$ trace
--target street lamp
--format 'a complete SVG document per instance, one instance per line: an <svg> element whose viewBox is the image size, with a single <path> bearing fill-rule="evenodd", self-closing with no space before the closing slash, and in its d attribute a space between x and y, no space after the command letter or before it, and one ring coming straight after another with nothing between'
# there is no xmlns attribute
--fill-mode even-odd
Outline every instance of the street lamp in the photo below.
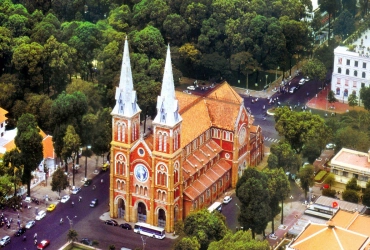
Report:
<svg viewBox="0 0 370 250"><path fill-rule="evenodd" d="M277 80L277 72L279 69L279 65L276 70L276 75L275 80Z"/></svg>
<svg viewBox="0 0 370 250"><path fill-rule="evenodd" d="M72 219L70 219L67 215L66 218L68 219L70 226L71 231L73 228L73 219L75 218L77 218L77 216L72 217L74 218Z"/></svg>
<svg viewBox="0 0 370 250"><path fill-rule="evenodd" d="M149 237L144 238L142 235L141 237L143 245L143 248L141 249L145 250L146 241L148 238Z"/></svg>
<svg viewBox="0 0 370 250"><path fill-rule="evenodd" d="M87 158L91 148L91 145L87 145L85 151L85 175L84 179L86 183L87 180Z"/></svg>
<svg viewBox="0 0 370 250"><path fill-rule="evenodd" d="M266 73L265 77L266 75L266 81L265 86L267 86L267 82L268 76ZM270 87L270 86L269 85L269 87Z"/></svg>

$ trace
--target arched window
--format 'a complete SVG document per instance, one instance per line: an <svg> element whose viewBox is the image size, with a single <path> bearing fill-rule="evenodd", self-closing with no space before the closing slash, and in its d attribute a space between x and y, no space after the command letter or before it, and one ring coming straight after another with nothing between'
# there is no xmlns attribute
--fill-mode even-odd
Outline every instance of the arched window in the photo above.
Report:
<svg viewBox="0 0 370 250"><path fill-rule="evenodd" d="M366 73L364 72L362 72L362 78L366 78Z"/></svg>
<svg viewBox="0 0 370 250"><path fill-rule="evenodd" d="M143 186L140 186L140 192L139 192L141 196L143 193Z"/></svg>
<svg viewBox="0 0 370 250"><path fill-rule="evenodd" d="M125 142L125 141L126 135L125 137L126 133L126 124L122 124L122 136L121 141L124 142Z"/></svg>
<svg viewBox="0 0 370 250"><path fill-rule="evenodd" d="M119 123L117 123L117 141L121 141L121 134L122 130L121 132L122 127L121 129L122 125Z"/></svg>
<svg viewBox="0 0 370 250"><path fill-rule="evenodd" d="M116 157L115 163L116 167L115 168L116 174L121 175L125 175L126 173L126 162L123 154L118 154Z"/></svg>
<svg viewBox="0 0 370 250"><path fill-rule="evenodd" d="M344 92L344 97L348 97L348 89L345 89Z"/></svg>
<svg viewBox="0 0 370 250"><path fill-rule="evenodd" d="M121 188L121 183L118 179L117 182L117 187L116 188L120 190Z"/></svg>
<svg viewBox="0 0 370 250"><path fill-rule="evenodd" d="M162 163L161 165L157 166L156 172L157 170L157 176L156 174L157 178L156 183L158 185L167 186L167 170L166 165L165 167Z"/></svg>
<svg viewBox="0 0 370 250"><path fill-rule="evenodd" d="M160 200L161 200L161 191L158 191L157 194L157 199Z"/></svg>
<svg viewBox="0 0 370 250"><path fill-rule="evenodd" d="M165 201L166 201L166 192L162 192L162 200Z"/></svg>
<svg viewBox="0 0 370 250"><path fill-rule="evenodd" d="M144 189L144 195L147 196L148 196L148 190L146 186Z"/></svg>
<svg viewBox="0 0 370 250"><path fill-rule="evenodd" d="M336 88L336 95L340 95L340 88Z"/></svg>
<svg viewBox="0 0 370 250"><path fill-rule="evenodd" d="M138 194L139 194L139 186L137 184L135 187L135 193Z"/></svg>
<svg viewBox="0 0 370 250"><path fill-rule="evenodd" d="M354 76L356 76L357 78L358 73L356 69L354 72Z"/></svg>
<svg viewBox="0 0 370 250"><path fill-rule="evenodd" d="M163 137L163 152L167 152L167 134L164 134Z"/></svg>
<svg viewBox="0 0 370 250"><path fill-rule="evenodd" d="M175 166L174 175L174 183L176 184L179 180L179 172L177 168L176 167L178 166Z"/></svg>
<svg viewBox="0 0 370 250"><path fill-rule="evenodd" d="M346 69L346 75L349 75L349 69Z"/></svg>
<svg viewBox="0 0 370 250"><path fill-rule="evenodd" d="M158 135L158 151L162 151L163 136L161 132L159 132Z"/></svg>
<svg viewBox="0 0 370 250"><path fill-rule="evenodd" d="M341 72L341 68L339 66L338 71L339 75Z"/></svg>

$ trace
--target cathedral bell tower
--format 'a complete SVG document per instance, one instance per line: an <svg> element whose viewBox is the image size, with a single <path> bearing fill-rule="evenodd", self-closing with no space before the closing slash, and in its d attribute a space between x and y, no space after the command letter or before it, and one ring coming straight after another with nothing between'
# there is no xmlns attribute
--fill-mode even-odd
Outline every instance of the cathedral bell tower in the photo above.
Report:
<svg viewBox="0 0 370 250"><path fill-rule="evenodd" d="M180 142L182 118L179 113L179 104L176 98L175 93L170 50L168 45L161 92L157 99L157 114L152 123L153 129L153 166L155 179L155 192L165 194L166 199L162 199L159 203L154 200L154 207L161 207L165 206L166 214L166 231L170 231L173 230L175 202L175 191L179 186L181 167L181 147Z"/></svg>
<svg viewBox="0 0 370 250"><path fill-rule="evenodd" d="M113 205L115 201L115 188L114 183L125 183L126 188L130 187L129 169L130 155L130 151L133 145L140 138L140 113L141 111L137 103L137 97L136 92L133 87L133 82L130 62L128 42L126 37L123 54L120 78L119 86L116 89L115 99L116 103L111 113L112 117L112 134L110 168L110 200L111 208L117 207ZM110 209L110 216L115 218L117 217L117 213L116 209ZM129 205L130 197L125 197ZM120 189L120 192L124 192L127 193L125 189Z"/></svg>

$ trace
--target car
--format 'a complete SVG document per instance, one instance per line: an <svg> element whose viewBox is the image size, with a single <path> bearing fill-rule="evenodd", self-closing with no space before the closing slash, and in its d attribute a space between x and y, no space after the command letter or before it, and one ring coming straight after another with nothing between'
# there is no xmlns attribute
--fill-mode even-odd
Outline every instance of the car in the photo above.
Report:
<svg viewBox="0 0 370 250"><path fill-rule="evenodd" d="M118 226L118 225L117 221L113 220L107 220L106 219L105 224L114 226Z"/></svg>
<svg viewBox="0 0 370 250"><path fill-rule="evenodd" d="M298 85L294 88L297 88L294 90L299 90L301 86L302 85Z"/></svg>
<svg viewBox="0 0 370 250"><path fill-rule="evenodd" d="M20 236L26 232L26 228L25 227L21 227L23 228L18 229L15 234L15 236Z"/></svg>
<svg viewBox="0 0 370 250"><path fill-rule="evenodd" d="M72 189L72 194L76 194L80 192L81 188L79 187L74 187L76 188Z"/></svg>
<svg viewBox="0 0 370 250"><path fill-rule="evenodd" d="M50 245L50 241L48 240L43 240L37 245L37 249L40 250L42 250L46 248L46 247Z"/></svg>
<svg viewBox="0 0 370 250"><path fill-rule="evenodd" d="M127 223L122 223L124 224L120 224L119 226L124 229L129 230L133 229L132 228L132 226L131 225Z"/></svg>
<svg viewBox="0 0 370 250"><path fill-rule="evenodd" d="M310 79L307 75L305 79L306 82L310 80Z"/></svg>
<svg viewBox="0 0 370 250"><path fill-rule="evenodd" d="M293 94L295 92L296 88L297 87L292 87L289 91L289 93Z"/></svg>
<svg viewBox="0 0 370 250"><path fill-rule="evenodd" d="M306 81L303 77L299 82L299 85L303 85Z"/></svg>
<svg viewBox="0 0 370 250"><path fill-rule="evenodd" d="M90 185L92 182L92 180L91 179L87 179L84 184L85 187L90 186Z"/></svg>
<svg viewBox="0 0 370 250"><path fill-rule="evenodd" d="M326 149L334 149L336 146L336 144L332 143L330 143L326 145Z"/></svg>
<svg viewBox="0 0 370 250"><path fill-rule="evenodd" d="M26 229L29 229L34 226L36 222L33 220L31 220L27 222L25 226Z"/></svg>
<svg viewBox="0 0 370 250"><path fill-rule="evenodd" d="M56 208L56 205L54 204L50 204L47 209L47 211L51 212L52 211Z"/></svg>
<svg viewBox="0 0 370 250"><path fill-rule="evenodd" d="M46 216L46 211L42 210L38 212L35 218L36 220L40 220Z"/></svg>
<svg viewBox="0 0 370 250"><path fill-rule="evenodd" d="M11 240L10 236L5 236L0 240L0 244L2 247L10 243L11 241Z"/></svg>
<svg viewBox="0 0 370 250"><path fill-rule="evenodd" d="M190 90L195 90L195 87L193 86L188 86L187 89Z"/></svg>
<svg viewBox="0 0 370 250"><path fill-rule="evenodd" d="M82 238L80 241L81 243L89 246L92 246L92 240L91 240L87 238Z"/></svg>
<svg viewBox="0 0 370 250"><path fill-rule="evenodd" d="M184 90L183 92L189 94L193 94L188 90Z"/></svg>
<svg viewBox="0 0 370 250"><path fill-rule="evenodd" d="M61 200L61 203L66 203L70 198L70 196L68 195L64 195Z"/></svg>
<svg viewBox="0 0 370 250"><path fill-rule="evenodd" d="M96 198L92 200L90 204L90 207L96 207L98 204L98 199Z"/></svg>
<svg viewBox="0 0 370 250"><path fill-rule="evenodd" d="M230 196L225 196L223 200L224 205L225 204L228 204L232 199L232 197Z"/></svg>

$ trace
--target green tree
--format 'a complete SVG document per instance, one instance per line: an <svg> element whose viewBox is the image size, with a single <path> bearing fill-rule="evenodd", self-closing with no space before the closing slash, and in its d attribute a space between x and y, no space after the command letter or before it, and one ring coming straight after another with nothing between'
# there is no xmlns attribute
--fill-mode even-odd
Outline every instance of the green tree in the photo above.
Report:
<svg viewBox="0 0 370 250"><path fill-rule="evenodd" d="M319 81L323 82L325 79L326 75L326 71L327 71L325 66L322 62L317 59L313 58L315 59L310 59L304 66L303 64L302 70L303 74L310 77L310 78L315 80L316 82Z"/></svg>
<svg viewBox="0 0 370 250"><path fill-rule="evenodd" d="M265 170L266 175L267 173L268 179L268 184L270 200L271 218L270 218L272 223L271 225L272 229L272 233L274 233L274 219L277 214L281 211L281 222L283 225L283 206L285 198L287 198L291 190L289 181L283 169L279 168L280 169ZM281 202L281 207L279 207L279 202Z"/></svg>
<svg viewBox="0 0 370 250"><path fill-rule="evenodd" d="M295 153L290 144L286 141L281 141L277 144L273 144L270 149L270 154L269 158L275 156L277 157L278 161L276 167L281 167L283 168L285 172L290 171L292 171L296 169L298 170L301 163L302 162L299 156ZM270 169L272 166L268 165Z"/></svg>
<svg viewBox="0 0 370 250"><path fill-rule="evenodd" d="M308 161L312 163L313 162L321 155L321 148L317 141L313 140L306 142L304 149L303 147L302 153L303 157L306 157Z"/></svg>
<svg viewBox="0 0 370 250"><path fill-rule="evenodd" d="M332 18L336 19L335 18L335 15L337 11L341 8L341 1L339 0L322 0L320 3L320 11L322 12L326 11L328 13L329 19L329 26L328 24L329 31L329 35L328 33L329 41L331 38L331 26Z"/></svg>
<svg viewBox="0 0 370 250"><path fill-rule="evenodd" d="M370 182L369 180L366 184L366 187L363 193L362 200L362 204L368 207L370 207Z"/></svg>
<svg viewBox="0 0 370 250"><path fill-rule="evenodd" d="M41 95L35 94L29 93L31 94L26 94L25 99L27 102L26 112L31 114L34 115L35 119L42 129L47 129L45 130L50 131L50 124L49 120L50 112L52 104L52 100L47 96L42 94Z"/></svg>
<svg viewBox="0 0 370 250"><path fill-rule="evenodd" d="M357 5L356 7L357 1L355 0L342 0L343 9L346 10L351 13L352 16L355 16L357 13Z"/></svg>
<svg viewBox="0 0 370 250"><path fill-rule="evenodd" d="M324 120L319 116L313 114L309 112L292 112L286 107L283 108L279 108L276 110L274 118L276 123L275 126L276 131L287 140L293 149L299 154L302 150L304 145L311 140L316 140L322 149L323 149L330 135L330 129L326 125Z"/></svg>
<svg viewBox="0 0 370 250"><path fill-rule="evenodd" d="M185 40L186 41L187 41L187 37L189 33L190 29L190 27L189 26L181 15L175 13L168 15L164 21L163 25L163 29L166 35L165 37L169 37L171 40L171 45L183 45Z"/></svg>
<svg viewBox="0 0 370 250"><path fill-rule="evenodd" d="M4 164L2 170L3 170L7 171L1 174L3 174L5 178L3 180L4 182L0 184L0 196L6 196L10 195L10 193L11 185L6 185L8 184L10 180L13 184L13 192L14 198L17 194L17 186L20 186L21 182L21 178L23 173L23 168L21 155L18 149L16 148L6 152L3 156L3 162Z"/></svg>
<svg viewBox="0 0 370 250"><path fill-rule="evenodd" d="M20 153L20 157L22 160L22 164L24 168L22 178L22 183L25 183L27 186L27 196L30 196L30 185L32 177L32 172L38 167L40 163L43 158L43 150L42 137L39 133L40 131L37 125L36 119L33 115L25 113L18 119L17 128L18 130L15 139L15 146L19 149Z"/></svg>
<svg viewBox="0 0 370 250"><path fill-rule="evenodd" d="M160 31L156 28L150 25L148 25L148 26L141 30L132 32L131 37L132 35L132 45L135 46L140 53L145 53L150 59L154 57L154 58L158 58L163 56L164 48L164 40Z"/></svg>
<svg viewBox="0 0 370 250"><path fill-rule="evenodd" d="M198 238L194 236L192 237L184 237L175 242L174 246L174 250L197 250L201 248L201 246L199 243L197 239Z"/></svg>
<svg viewBox="0 0 370 250"><path fill-rule="evenodd" d="M298 177L300 180L300 185L301 187L304 191L305 195L305 199L307 199L307 193L309 190L309 188L313 186L314 182L314 168L312 165L308 165L305 167L300 169L299 174L298 172Z"/></svg>
<svg viewBox="0 0 370 250"><path fill-rule="evenodd" d="M52 191L58 192L59 197L62 190L65 190L69 185L68 178L61 167L59 167L54 173L52 177L51 188Z"/></svg>
<svg viewBox="0 0 370 250"><path fill-rule="evenodd" d="M355 128L353 128L349 126L343 128L341 128L336 132L335 137L335 141L338 148L346 147L347 148L364 152L368 150L369 148L369 139L368 134Z"/></svg>
<svg viewBox="0 0 370 250"><path fill-rule="evenodd" d="M227 228L225 224L225 218L219 213L210 213L206 208L195 213L192 213L188 216L186 218L184 222L184 230L185 234L189 237L195 237L199 243L201 247L198 249L207 249L210 242L215 241L221 240L227 232Z"/></svg>
<svg viewBox="0 0 370 250"><path fill-rule="evenodd" d="M331 104L336 102L339 101L335 98L335 94L333 90L330 90L328 94L328 100L330 104L331 102Z"/></svg>
<svg viewBox="0 0 370 250"><path fill-rule="evenodd" d="M324 183L329 185L331 188L335 182L335 175L333 173L329 173L326 178L325 177Z"/></svg>
<svg viewBox="0 0 370 250"><path fill-rule="evenodd" d="M124 4L116 8L111 11L108 17L108 23L115 29L119 31L123 31L126 32L129 30L132 18L132 14L129 6Z"/></svg>
<svg viewBox="0 0 370 250"><path fill-rule="evenodd" d="M78 156L79 149L81 144L80 138L79 136L72 125L68 125L65 136L63 138L64 148L63 146L62 155L66 162L68 158L72 158L72 162L73 166L72 165L73 174L72 183L74 187L75 185L75 161Z"/></svg>
<svg viewBox="0 0 370 250"><path fill-rule="evenodd" d="M358 192L354 190L351 189L343 191L342 196L343 200L346 201L356 203L360 202L359 201L359 197L360 199Z"/></svg>
<svg viewBox="0 0 370 250"><path fill-rule="evenodd" d="M346 190L350 190L359 191L361 190L361 185L360 187L357 183L357 179L354 177L352 178L347 182L346 186Z"/></svg>
<svg viewBox="0 0 370 250"><path fill-rule="evenodd" d="M66 89L67 94L72 94L78 91L82 93L86 96L87 102L89 109L88 111L93 112L95 112L101 108L101 102L103 93L101 93L98 87L98 85L91 82L88 82L81 79L73 79L71 84L68 85Z"/></svg>
<svg viewBox="0 0 370 250"><path fill-rule="evenodd" d="M69 242L73 242L78 240L78 235L77 231L76 231L72 229L70 229L67 234L67 239Z"/></svg>
<svg viewBox="0 0 370 250"><path fill-rule="evenodd" d="M336 35L342 36L342 38L346 38L354 32L355 28L355 21L354 17L348 10L344 10L338 17L334 23L333 32Z"/></svg>
<svg viewBox="0 0 370 250"><path fill-rule="evenodd" d="M354 93L353 93L349 95L348 99L348 103L350 107L354 107L358 105L358 99L356 94Z"/></svg>
<svg viewBox="0 0 370 250"><path fill-rule="evenodd" d="M370 111L370 87L362 87L360 90L360 97L364 106L364 107L366 110Z"/></svg>
<svg viewBox="0 0 370 250"><path fill-rule="evenodd" d="M255 234L263 233L266 228L267 224L271 217L270 200L268 185L268 181L267 176L263 173L257 170L252 168L247 168L244 172L242 177L238 181L236 187L236 195L239 199L241 203L240 209L240 213L238 217L238 220L241 226L246 229L250 228L252 231L252 238L255 239Z"/></svg>
<svg viewBox="0 0 370 250"><path fill-rule="evenodd" d="M224 237L222 240L213 242L210 244L208 250L228 250L232 249L245 250L251 250L249 249L258 250L266 250L271 249L267 240L262 241L253 239L250 231L245 231L241 230L233 234L229 231Z"/></svg>
<svg viewBox="0 0 370 250"><path fill-rule="evenodd" d="M0 93L0 105L3 109L8 110L10 110L13 106L17 96L16 94L17 90L16 86L13 84L4 83L0 83L0 89L2 90Z"/></svg>

